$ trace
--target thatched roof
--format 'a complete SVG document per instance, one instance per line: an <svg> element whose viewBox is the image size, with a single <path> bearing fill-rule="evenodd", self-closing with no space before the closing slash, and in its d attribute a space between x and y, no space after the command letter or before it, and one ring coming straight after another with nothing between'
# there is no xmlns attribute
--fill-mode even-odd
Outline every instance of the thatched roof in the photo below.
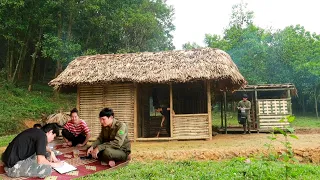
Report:
<svg viewBox="0 0 320 180"><path fill-rule="evenodd" d="M236 91L277 91L290 90L292 96L298 96L298 93L296 88L294 84L290 83L286 83L282 84L265 84L249 85L245 85L240 89Z"/></svg>
<svg viewBox="0 0 320 180"><path fill-rule="evenodd" d="M226 87L233 89L237 89L247 83L244 78L239 72L237 67L227 53L219 49L207 48L201 48L203 49L173 51L155 52L132 53L126 54L109 54L86 56L79 57L72 61L64 71L56 78L49 82L49 85L57 87L64 86L73 86L81 84L113 83L120 82L154 83L185 82L200 80L208 80L223 81Z"/></svg>

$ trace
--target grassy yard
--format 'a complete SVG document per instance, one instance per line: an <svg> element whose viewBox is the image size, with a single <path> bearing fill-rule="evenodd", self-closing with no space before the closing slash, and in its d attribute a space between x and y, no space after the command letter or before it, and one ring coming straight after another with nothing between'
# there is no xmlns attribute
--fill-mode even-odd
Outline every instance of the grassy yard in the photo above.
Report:
<svg viewBox="0 0 320 180"><path fill-rule="evenodd" d="M320 128L320 117L318 120L316 117L308 116L296 116L296 119L292 124L293 127L297 127L298 128L300 127L307 128L305 127L310 128Z"/></svg>
<svg viewBox="0 0 320 180"><path fill-rule="evenodd" d="M61 94L58 96L54 96L53 88L52 88L45 84L43 85L35 84L31 93L27 91L26 87L17 87L8 83L0 84L0 136L17 133L24 128L23 123L24 120L38 120L41 118L41 114L45 114L49 115L58 111L68 111L75 106L76 102L76 97L75 93L69 94Z"/></svg>
<svg viewBox="0 0 320 180"><path fill-rule="evenodd" d="M222 179L220 180L229 179L259 179L263 180L266 179L271 180L286 179L284 164L278 161L269 161L259 158L250 158L250 160L245 160L247 159L239 157L231 160L219 161L180 161L176 162L166 161L140 162L131 162L128 166L112 171L104 171L85 177L77 179L82 179L123 179L182 179L186 180L191 179ZM312 164L289 164L288 179L318 179L318 174L320 174L320 166ZM310 127L316 127L318 119L314 118L298 116L296 119L294 126L299 127L303 126ZM9 136L4 136L0 137L0 146L5 147L16 135L11 135Z"/></svg>
<svg viewBox="0 0 320 180"><path fill-rule="evenodd" d="M123 168L113 171L106 171L98 173L78 179L102 179L135 179L139 180L146 179L181 179L185 180L194 179L201 179L205 180L218 179L224 180L229 179L239 180L246 179L259 179L263 180L266 179L271 180L286 179L285 168L281 162L268 161L252 159L248 160L241 158L236 158L232 160L216 162L214 161L191 161L169 162L158 161L149 163L134 162ZM320 172L320 166L305 164L291 164L288 175L289 179L317 179Z"/></svg>
<svg viewBox="0 0 320 180"><path fill-rule="evenodd" d="M305 116L297 115L296 118L291 125L295 128L320 128L320 118L318 119L314 116ZM235 112L227 112L227 125L230 126L235 126L239 125L237 119L237 113ZM220 127L221 125L221 117L220 112L215 112L217 113L212 113L212 119L213 117L212 124L212 125L216 127Z"/></svg>

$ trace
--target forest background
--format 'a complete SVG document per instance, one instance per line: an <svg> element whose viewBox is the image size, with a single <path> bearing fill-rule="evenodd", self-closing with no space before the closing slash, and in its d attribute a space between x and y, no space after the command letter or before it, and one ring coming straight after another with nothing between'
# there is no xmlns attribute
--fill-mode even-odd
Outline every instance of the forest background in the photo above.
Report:
<svg viewBox="0 0 320 180"><path fill-rule="evenodd" d="M69 96L60 96L60 100L52 99L54 95L52 88L48 87L47 83L59 74L75 57L83 55L114 53L151 52L174 50L172 31L176 30L173 23L174 13L174 8L168 5L162 0L92 0L88 1L80 0L8 0L0 2L0 88L2 96L0 102L0 121L7 122L24 117L28 118L39 117L41 111L52 113L60 108L69 108L74 100ZM225 29L223 35L206 34L204 39L206 47L220 48L230 54L242 74L251 85L268 83L272 84L281 83L294 83L298 91L298 96L293 98L293 112L297 114L318 116L320 91L320 35L306 30L303 25L294 24L283 29L263 29L254 24L254 12L247 9L247 4L241 3L233 6L229 24ZM46 99L26 101L26 99L11 101L24 94L24 90L31 92L25 96L41 97L46 93ZM17 116L17 110L9 109L19 105L30 106L25 112ZM187 49L199 48L200 46L192 42L186 42L182 48ZM64 99L70 102L70 106L59 102ZM61 105L49 105L52 101ZM9 126L1 124L3 130ZM10 97L10 102L3 99ZM214 23L214 16L212 21L206 23Z"/></svg>

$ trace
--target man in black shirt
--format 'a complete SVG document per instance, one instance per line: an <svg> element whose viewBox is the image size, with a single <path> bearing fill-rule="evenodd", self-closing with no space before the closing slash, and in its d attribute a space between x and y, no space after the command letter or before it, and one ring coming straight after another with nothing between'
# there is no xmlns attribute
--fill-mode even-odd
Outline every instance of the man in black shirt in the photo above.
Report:
<svg viewBox="0 0 320 180"><path fill-rule="evenodd" d="M2 155L2 160L5 165L4 169L9 177L38 177L43 178L47 176L51 175L52 169L51 167L59 167L63 165L63 162L59 161L55 158L51 158L55 155L50 156L50 160L46 160L47 143L51 143L58 134L59 136L59 127L55 124L51 123L44 126L40 129L36 128L31 128L24 131L17 135L8 146L5 151Z"/></svg>

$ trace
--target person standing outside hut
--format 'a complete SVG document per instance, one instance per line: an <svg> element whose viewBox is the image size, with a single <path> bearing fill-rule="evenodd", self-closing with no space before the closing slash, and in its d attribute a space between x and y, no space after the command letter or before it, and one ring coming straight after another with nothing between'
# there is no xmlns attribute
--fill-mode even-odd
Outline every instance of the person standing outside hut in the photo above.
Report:
<svg viewBox="0 0 320 180"><path fill-rule="evenodd" d="M99 114L99 117L101 125L101 131L99 136L95 142L91 146L87 151L87 156L93 155L92 157L99 160L107 163L111 167L115 167L115 161L125 161L130 158L129 156L131 152L131 146L130 141L128 137L128 129L126 124L114 118L114 111L110 108L103 108Z"/></svg>
<svg viewBox="0 0 320 180"><path fill-rule="evenodd" d="M239 101L238 106L237 106L240 111L242 111L241 114L241 116L245 116L247 118L243 118L245 119L243 123L243 127L244 131L243 134L246 134L248 128L248 133L251 134L251 129L250 131L251 123L250 113L251 107L251 103L248 99L248 98L247 94L243 94L242 99L243 100Z"/></svg>
<svg viewBox="0 0 320 180"><path fill-rule="evenodd" d="M71 146L76 146L80 147L85 146L88 141L89 141L90 135L90 130L87 125L85 121L80 119L78 115L78 110L75 108L70 111L71 120L67 122L64 126L64 129L62 130L62 134L65 141L66 142L62 144L64 145Z"/></svg>

